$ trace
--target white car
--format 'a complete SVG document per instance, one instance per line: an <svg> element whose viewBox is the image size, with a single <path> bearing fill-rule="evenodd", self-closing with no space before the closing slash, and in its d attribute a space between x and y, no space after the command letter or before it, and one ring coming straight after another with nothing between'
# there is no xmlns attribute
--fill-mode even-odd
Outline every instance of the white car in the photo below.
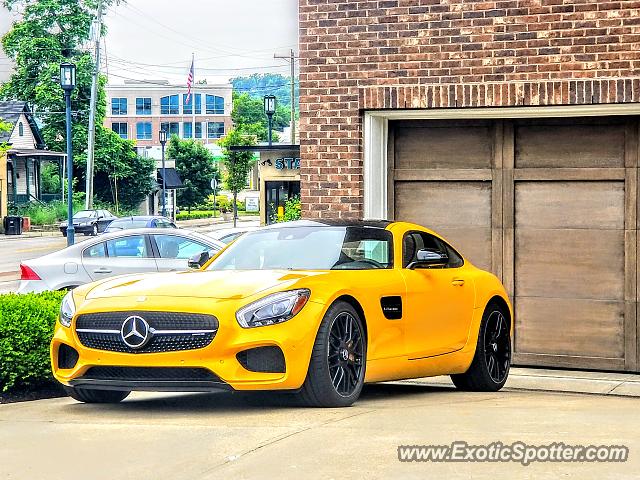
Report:
<svg viewBox="0 0 640 480"><path fill-rule="evenodd" d="M249 231L257 230L260 226L242 226L244 227L231 228L227 228L215 230L211 231L207 233L208 236L226 244L228 244L235 240L240 236L245 233Z"/></svg>
<svg viewBox="0 0 640 480"><path fill-rule="evenodd" d="M132 273L173 271L188 270L188 260L206 250L210 255L223 249L226 244L201 234L181 229L170 229L145 228L127 230L108 234L74 245L36 259L21 262L21 278L18 293L40 292L44 291L70 289L83 284L113 276Z"/></svg>

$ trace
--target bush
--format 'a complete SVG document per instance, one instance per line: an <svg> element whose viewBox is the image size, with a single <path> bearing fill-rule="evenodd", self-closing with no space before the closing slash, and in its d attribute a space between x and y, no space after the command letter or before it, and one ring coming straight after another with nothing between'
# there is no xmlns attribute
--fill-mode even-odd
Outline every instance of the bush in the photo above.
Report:
<svg viewBox="0 0 640 480"><path fill-rule="evenodd" d="M176 214L176 221L183 220L187 220L200 219L209 218L213 217L214 213L213 211L194 210L190 213L184 212Z"/></svg>
<svg viewBox="0 0 640 480"><path fill-rule="evenodd" d="M49 352L49 348L55 324L58 317L60 304L65 292L45 292L38 294L30 294L22 295L12 294L0 295L0 391L6 391L16 386L35 386L52 380Z"/></svg>
<svg viewBox="0 0 640 480"><path fill-rule="evenodd" d="M286 201L284 208L284 214L282 218L277 220L279 222L285 222L299 220L301 219L301 202L299 196L293 196Z"/></svg>

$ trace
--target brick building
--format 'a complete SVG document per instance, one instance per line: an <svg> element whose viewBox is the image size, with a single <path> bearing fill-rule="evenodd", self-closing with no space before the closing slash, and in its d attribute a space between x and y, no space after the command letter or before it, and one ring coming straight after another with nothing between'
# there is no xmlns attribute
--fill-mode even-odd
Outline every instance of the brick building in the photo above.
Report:
<svg viewBox="0 0 640 480"><path fill-rule="evenodd" d="M430 226L447 236L478 266L490 269L503 280L516 307L514 361L521 364L639 371L638 269L638 170L640 94L640 1L570 0L464 1L432 0L380 0L348 1L300 0L300 94L301 192L305 217L384 218L408 220Z"/></svg>

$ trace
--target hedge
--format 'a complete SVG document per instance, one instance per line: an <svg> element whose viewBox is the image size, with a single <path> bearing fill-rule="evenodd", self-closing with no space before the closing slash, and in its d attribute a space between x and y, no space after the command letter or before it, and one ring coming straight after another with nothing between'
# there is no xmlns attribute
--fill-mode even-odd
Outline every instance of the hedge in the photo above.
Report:
<svg viewBox="0 0 640 480"><path fill-rule="evenodd" d="M60 304L65 292L43 292L45 293L20 295L14 294L0 295L0 391L7 391L13 387L35 386L52 380L49 352L49 348L55 324L58 317Z"/></svg>

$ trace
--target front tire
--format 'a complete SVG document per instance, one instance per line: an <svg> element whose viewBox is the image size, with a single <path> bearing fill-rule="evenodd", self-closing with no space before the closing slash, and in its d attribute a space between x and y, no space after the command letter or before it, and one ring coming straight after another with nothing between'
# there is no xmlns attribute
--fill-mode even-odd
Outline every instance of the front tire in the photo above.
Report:
<svg viewBox="0 0 640 480"><path fill-rule="evenodd" d="M63 387L67 395L80 402L87 403L118 403L125 399L130 393L130 391L102 390L77 388L66 386Z"/></svg>
<svg viewBox="0 0 640 480"><path fill-rule="evenodd" d="M363 325L363 321L352 305L346 302L339 301L332 305L326 313L320 325L313 349L306 379L300 392L301 399L307 406L322 407L344 407L352 405L359 398L364 382L366 363L367 342Z"/></svg>
<svg viewBox="0 0 640 480"><path fill-rule="evenodd" d="M475 391L492 392L500 390L506 382L510 368L511 356L511 344L509 315L504 308L492 303L487 306L483 316L479 331L475 355L470 366L466 373L450 375L454 385L459 389L467 391Z"/></svg>

